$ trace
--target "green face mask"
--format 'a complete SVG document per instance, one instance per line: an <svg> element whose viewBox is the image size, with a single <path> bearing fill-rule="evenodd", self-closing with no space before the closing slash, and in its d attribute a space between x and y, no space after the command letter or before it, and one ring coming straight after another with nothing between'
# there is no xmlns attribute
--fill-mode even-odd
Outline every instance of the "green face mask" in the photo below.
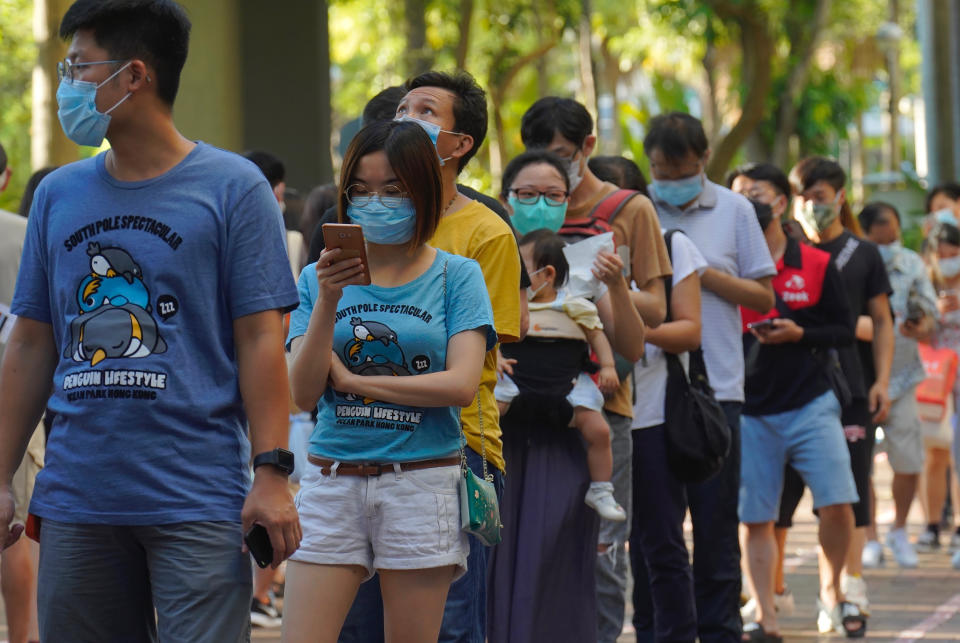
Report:
<svg viewBox="0 0 960 643"><path fill-rule="evenodd" d="M815 203L811 200L804 201L798 216L810 227L821 233L839 216L840 208L840 194L838 193L833 201L828 204L819 204Z"/></svg>

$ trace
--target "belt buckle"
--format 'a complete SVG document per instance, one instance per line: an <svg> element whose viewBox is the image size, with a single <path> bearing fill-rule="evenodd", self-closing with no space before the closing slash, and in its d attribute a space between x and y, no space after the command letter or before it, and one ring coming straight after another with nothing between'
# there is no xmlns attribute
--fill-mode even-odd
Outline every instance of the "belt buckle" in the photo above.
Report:
<svg viewBox="0 0 960 643"><path fill-rule="evenodd" d="M382 475L382 471L383 465L379 464L369 464L365 463L360 465L360 473L367 477L379 477Z"/></svg>

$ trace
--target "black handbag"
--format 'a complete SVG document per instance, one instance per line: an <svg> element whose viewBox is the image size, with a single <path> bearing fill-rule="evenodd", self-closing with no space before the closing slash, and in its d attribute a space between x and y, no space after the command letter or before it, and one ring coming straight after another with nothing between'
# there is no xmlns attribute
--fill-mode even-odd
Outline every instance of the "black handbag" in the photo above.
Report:
<svg viewBox="0 0 960 643"><path fill-rule="evenodd" d="M705 481L720 471L731 448L732 435L723 410L716 398L708 380L702 349L698 349L689 352L689 372L685 371L678 355L665 352L667 363L667 377L665 401L665 432L668 463L675 476L681 481L691 483ZM670 318L670 298L673 280L668 276L665 280L665 290L667 302L667 322ZM675 231L666 232L665 239L668 253L672 255L672 237Z"/></svg>

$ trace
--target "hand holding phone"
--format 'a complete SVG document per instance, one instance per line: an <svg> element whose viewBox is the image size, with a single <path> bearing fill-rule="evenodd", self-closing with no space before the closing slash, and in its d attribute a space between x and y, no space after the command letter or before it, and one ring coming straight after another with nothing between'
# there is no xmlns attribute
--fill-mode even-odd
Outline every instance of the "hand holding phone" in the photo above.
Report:
<svg viewBox="0 0 960 643"><path fill-rule="evenodd" d="M754 330L761 333L771 329L774 327L774 319L765 319L755 322L748 323L747 326L748 330Z"/></svg>
<svg viewBox="0 0 960 643"><path fill-rule="evenodd" d="M364 238L361 226L354 224L335 224L330 223L321 225L325 247L329 249L337 248L341 250L339 261L360 257L362 268L362 279L359 285L369 285L371 282Z"/></svg>
<svg viewBox="0 0 960 643"><path fill-rule="evenodd" d="M266 528L259 524L254 524L252 528L245 534L244 540L250 553L257 565L261 568L265 568L273 562L274 552Z"/></svg>

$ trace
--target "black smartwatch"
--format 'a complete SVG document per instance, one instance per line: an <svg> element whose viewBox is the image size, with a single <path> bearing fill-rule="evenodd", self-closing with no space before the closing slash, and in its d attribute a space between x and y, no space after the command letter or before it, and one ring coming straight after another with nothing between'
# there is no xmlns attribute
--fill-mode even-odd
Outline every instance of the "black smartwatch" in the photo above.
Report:
<svg viewBox="0 0 960 643"><path fill-rule="evenodd" d="M258 454L253 461L253 466L254 470L262 465L271 465L275 467L285 474L290 475L294 470L294 454L287 449L279 448L274 449L274 450Z"/></svg>

